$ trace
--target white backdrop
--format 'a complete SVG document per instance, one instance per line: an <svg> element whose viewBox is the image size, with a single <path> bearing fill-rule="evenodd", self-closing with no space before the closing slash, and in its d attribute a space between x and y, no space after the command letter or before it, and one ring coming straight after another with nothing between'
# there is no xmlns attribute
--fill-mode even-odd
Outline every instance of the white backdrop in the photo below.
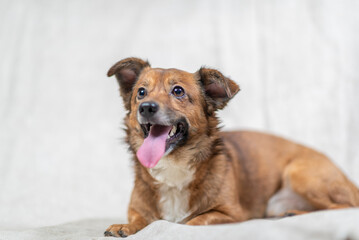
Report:
<svg viewBox="0 0 359 240"><path fill-rule="evenodd" d="M311 0L259 1L192 1L143 1L31 0L0 0L0 227L4 228L44 226L85 218L114 217L125 219L133 176L127 148L121 141L124 135L122 121L125 114L115 79L106 79L106 72L113 63L125 57L136 56L149 60L154 67L174 67L193 72L203 65L216 68L239 83L242 90L221 114L226 129L253 129L273 132L313 147L327 154L358 184L359 178L359 8L359 1Z"/></svg>

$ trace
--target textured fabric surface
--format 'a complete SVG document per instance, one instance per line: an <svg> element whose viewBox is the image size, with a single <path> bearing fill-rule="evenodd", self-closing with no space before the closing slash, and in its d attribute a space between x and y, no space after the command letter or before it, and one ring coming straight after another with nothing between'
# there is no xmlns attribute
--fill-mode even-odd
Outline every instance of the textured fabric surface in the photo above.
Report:
<svg viewBox="0 0 359 240"><path fill-rule="evenodd" d="M328 240L333 239L344 240L348 239L352 240L359 239L359 209L347 209L345 210L337 210L317 212L308 214L280 219L258 219L240 223L209 226L189 226L172 223L163 220L154 222L141 231L134 235L127 237L128 240L166 240L170 239L177 240L200 240L204 239L208 240L227 239L263 239L290 240L305 239ZM75 240L90 239L116 239L111 237L103 237L103 231L110 225L117 221L115 219L97 219L93 220L85 220L56 226L46 227L24 230L0 230L0 240L16 240L20 239L24 240L71 239Z"/></svg>
<svg viewBox="0 0 359 240"><path fill-rule="evenodd" d="M194 73L203 65L216 68L236 81L242 87L239 93L220 114L225 129L252 129L275 133L313 147L327 154L358 186L359 182L359 43L359 0L286 0L282 1L254 0L135 0L0 0L0 228L31 228L64 223L82 219L119 218L125 219L133 182L130 156L123 142L124 134L122 120L126 113L119 96L116 80L106 78L106 71L119 59L132 56L148 59L153 67L178 68ZM158 227L165 226L175 229L183 227L159 222Z"/></svg>

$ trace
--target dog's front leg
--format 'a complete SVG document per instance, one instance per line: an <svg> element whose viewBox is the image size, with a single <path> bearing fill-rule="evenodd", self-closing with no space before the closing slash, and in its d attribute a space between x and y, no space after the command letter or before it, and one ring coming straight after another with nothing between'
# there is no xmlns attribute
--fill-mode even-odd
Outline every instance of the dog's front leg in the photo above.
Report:
<svg viewBox="0 0 359 240"><path fill-rule="evenodd" d="M232 216L228 215L225 213L215 210L211 210L207 212L206 212L195 217L190 220L185 224L190 225L208 225L215 224L230 223L236 222L240 221Z"/></svg>
<svg viewBox="0 0 359 240"><path fill-rule="evenodd" d="M114 224L109 227L105 232L105 236L126 237L133 234L147 226L148 224L144 217L143 217L136 211L132 209L130 209L128 213L129 217L129 223L127 224Z"/></svg>

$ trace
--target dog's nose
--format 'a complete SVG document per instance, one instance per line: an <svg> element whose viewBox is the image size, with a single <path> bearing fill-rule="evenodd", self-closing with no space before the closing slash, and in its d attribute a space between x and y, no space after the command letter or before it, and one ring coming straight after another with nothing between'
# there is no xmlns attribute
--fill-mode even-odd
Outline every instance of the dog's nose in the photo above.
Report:
<svg viewBox="0 0 359 240"><path fill-rule="evenodd" d="M154 102L144 102L142 103L141 103L139 108L139 112L141 115L142 116L146 118L152 117L158 110L158 104Z"/></svg>

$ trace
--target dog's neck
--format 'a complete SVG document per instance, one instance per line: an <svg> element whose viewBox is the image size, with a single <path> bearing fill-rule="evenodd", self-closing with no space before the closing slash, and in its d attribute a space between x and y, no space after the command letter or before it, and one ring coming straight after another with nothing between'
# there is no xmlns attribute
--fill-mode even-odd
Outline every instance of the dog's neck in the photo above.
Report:
<svg viewBox="0 0 359 240"><path fill-rule="evenodd" d="M222 139L217 137L203 136L201 141L197 141L188 146L191 147L185 147L175 154L172 154L163 156L155 167L147 170L147 172L155 179L155 184L164 185L172 188L175 187L180 190L188 186L194 179L197 169L200 165L198 163L205 162L212 157L217 154L223 151L223 144ZM218 131L216 128L211 131Z"/></svg>
<svg viewBox="0 0 359 240"><path fill-rule="evenodd" d="M154 168L148 169L149 174L156 180L158 184L167 186L171 188L177 188L181 190L189 185L189 184L193 179L193 177L195 170L190 168L187 162L182 162L174 161L169 156L164 156L158 163Z"/></svg>

